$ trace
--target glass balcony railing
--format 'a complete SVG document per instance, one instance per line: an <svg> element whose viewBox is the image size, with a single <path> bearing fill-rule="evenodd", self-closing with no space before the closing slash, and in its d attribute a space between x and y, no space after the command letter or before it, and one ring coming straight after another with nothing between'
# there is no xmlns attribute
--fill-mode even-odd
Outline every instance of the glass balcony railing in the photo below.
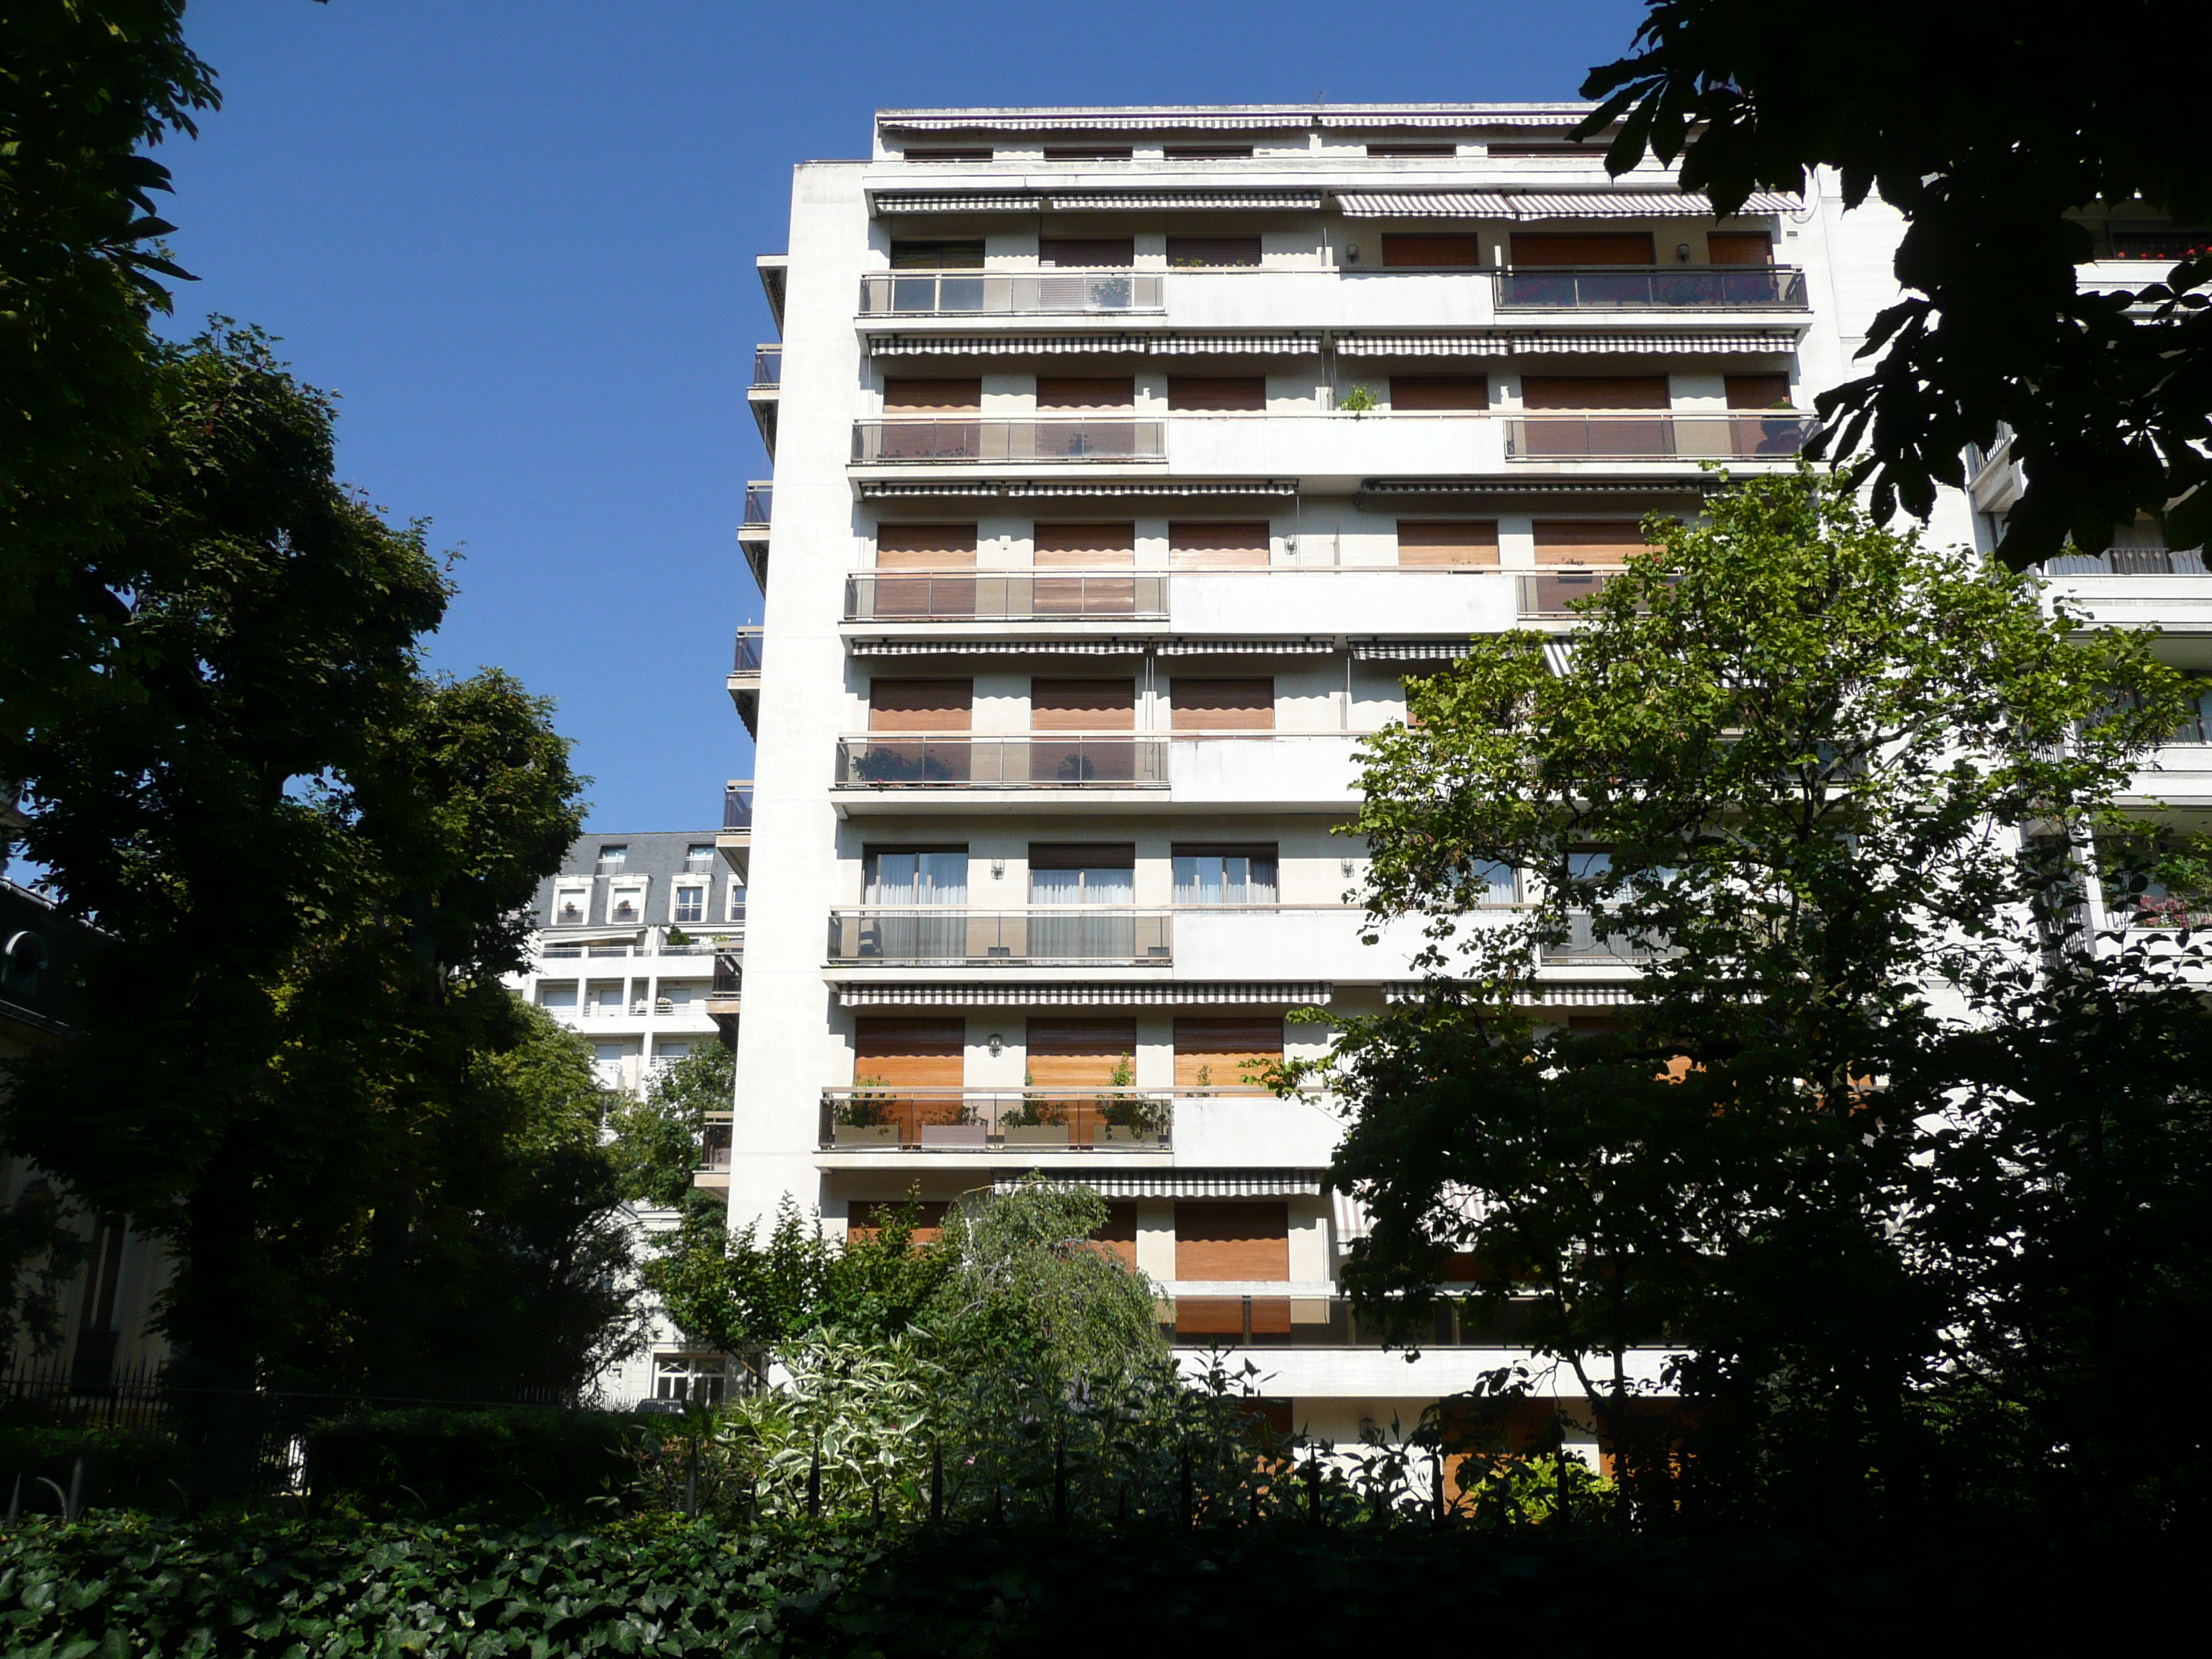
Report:
<svg viewBox="0 0 2212 1659"><path fill-rule="evenodd" d="M2052 577L2095 574L2130 575L2206 574L2207 569L2203 549L2174 550L2137 546L2114 546L2098 555L2069 554L2044 562L2041 574Z"/></svg>
<svg viewBox="0 0 2212 1659"><path fill-rule="evenodd" d="M763 630L757 627L740 628L735 634L732 673L739 675L758 675L762 667Z"/></svg>
<svg viewBox="0 0 2212 1659"><path fill-rule="evenodd" d="M1796 457L1818 422L1812 414L1778 410L1772 413L1676 414L1661 411L1583 411L1516 415L1506 418L1506 454L1510 459L1786 459Z"/></svg>
<svg viewBox="0 0 2212 1659"><path fill-rule="evenodd" d="M1164 422L1113 416L992 419L965 416L898 417L854 423L852 459L855 464L917 462L1044 463L1158 460L1164 459Z"/></svg>
<svg viewBox="0 0 2212 1659"><path fill-rule="evenodd" d="M1169 1092L1109 1085L988 1091L860 1085L823 1091L819 1142L823 1150L948 1152L1020 1149L1024 1151L1164 1150L1170 1146L1172 1107Z"/></svg>
<svg viewBox="0 0 2212 1659"><path fill-rule="evenodd" d="M748 526L767 526L771 518L773 481L751 481L746 484L744 501L744 523Z"/></svg>
<svg viewBox="0 0 2212 1659"><path fill-rule="evenodd" d="M920 908L865 908L834 911L829 921L829 958L833 963L988 966L998 965L1165 965L1171 961L1171 913L1112 908L1071 907L1008 912Z"/></svg>
<svg viewBox="0 0 2212 1659"><path fill-rule="evenodd" d="M1795 268L1747 266L1583 268L1519 268L1495 272L1496 304L1500 310L1806 310L1808 307L1804 272Z"/></svg>
<svg viewBox="0 0 2212 1659"><path fill-rule="evenodd" d="M1200 1296L1178 1295L1173 1298L1162 1333L1176 1346L1380 1347L1386 1344L1428 1349L1457 1347L1513 1348L1524 1344L1534 1310L1526 1302L1509 1301L1493 1315L1448 1303L1416 1322L1355 1311L1349 1297L1249 1295Z"/></svg>
<svg viewBox="0 0 2212 1659"><path fill-rule="evenodd" d="M760 344L756 347L751 385L756 388L769 388L780 386L781 344Z"/></svg>
<svg viewBox="0 0 2212 1659"><path fill-rule="evenodd" d="M967 314L1027 315L1122 314L1164 310L1162 275L1111 270L1011 274L973 272L921 272L864 276L860 309L864 316Z"/></svg>
<svg viewBox="0 0 2212 1659"><path fill-rule="evenodd" d="M1540 946L1540 960L1548 964L1583 963L1614 963L1648 961L1668 952L1649 938L1613 933L1600 936L1589 912L1570 912L1567 917L1567 936L1561 941Z"/></svg>
<svg viewBox="0 0 2212 1659"><path fill-rule="evenodd" d="M845 620L857 622L953 620L1057 620L1164 618L1167 614L1169 578L1162 574L1123 571L1115 572L975 572L862 574L848 578Z"/></svg>
<svg viewBox="0 0 2212 1659"><path fill-rule="evenodd" d="M895 787L1060 788L1165 786L1168 781L1166 739L1106 735L1006 737L850 737L839 740L835 783L841 787Z"/></svg>
<svg viewBox="0 0 2212 1659"><path fill-rule="evenodd" d="M726 787L722 826L725 830L749 830L752 823L753 787L750 780L729 782Z"/></svg>
<svg viewBox="0 0 2212 1659"><path fill-rule="evenodd" d="M1518 614L1524 618L1569 618L1577 614L1571 608L1578 602L1593 597L1609 581L1623 572L1611 570L1558 569L1517 574Z"/></svg>

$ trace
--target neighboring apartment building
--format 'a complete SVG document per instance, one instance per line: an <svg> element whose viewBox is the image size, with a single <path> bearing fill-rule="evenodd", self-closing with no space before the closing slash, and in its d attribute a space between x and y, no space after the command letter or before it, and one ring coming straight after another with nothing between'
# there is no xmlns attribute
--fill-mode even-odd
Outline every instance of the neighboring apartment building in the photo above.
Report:
<svg viewBox="0 0 2212 1659"><path fill-rule="evenodd" d="M1178 1348L1249 1350L1291 1421L1348 1441L1512 1358L1494 1334L1444 1325L1413 1364L1362 1337L1338 1293L1360 1215L1322 1185L1339 1119L1252 1086L1254 1063L1325 1050L1329 1029L1285 1017L1377 1010L1410 980L1417 926L1361 944L1360 847L1331 832L1352 816L1358 738L1404 715L1403 676L1451 659L1472 633L1571 628L1566 608L1639 547L1643 514L1696 514L1711 459L1742 475L1792 466L1814 393L1845 379L1875 315L1893 301L1896 218L1877 203L1846 215L1834 187L1756 196L1723 223L1654 166L1615 180L1565 137L1584 106L884 111L869 160L797 167L787 251L758 261L782 341L760 349L751 398L777 477L749 489L740 541L766 594L765 635L740 638L732 693L758 732L757 817L766 880L752 899L731 1173L733 1224L768 1214L789 1193L848 1234L916 1187L930 1209L1033 1170L1096 1186L1112 1207L1107 1237L1170 1297ZM1563 1024L1593 1019L1633 995L1634 966L1599 946L1547 952L1540 1007ZM1975 539L1966 498L1948 495L1930 530L1940 541Z"/></svg>

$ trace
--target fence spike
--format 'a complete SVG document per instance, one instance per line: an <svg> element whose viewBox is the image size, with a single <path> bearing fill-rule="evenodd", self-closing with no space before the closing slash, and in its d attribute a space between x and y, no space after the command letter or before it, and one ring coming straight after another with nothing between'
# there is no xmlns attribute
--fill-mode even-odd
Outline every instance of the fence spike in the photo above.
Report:
<svg viewBox="0 0 2212 1659"><path fill-rule="evenodd" d="M1309 1492L1309 1514L1311 1522L1316 1528L1325 1524L1322 1505L1322 1471L1317 1450L1307 1462L1306 1473Z"/></svg>
<svg viewBox="0 0 2212 1659"><path fill-rule="evenodd" d="M15 1480L6 1518L7 1524L11 1528L16 1524L20 1517L23 1477L20 1471Z"/></svg>
<svg viewBox="0 0 2212 1659"><path fill-rule="evenodd" d="M944 1470L941 1442L933 1442L932 1453L929 1518L933 1523L941 1522L944 1516Z"/></svg>
<svg viewBox="0 0 2212 1659"><path fill-rule="evenodd" d="M1192 1463L1189 1448L1187 1442L1182 1449L1180 1465L1179 1493L1181 1523L1184 1530L1188 1530L1194 1523L1194 1497Z"/></svg>

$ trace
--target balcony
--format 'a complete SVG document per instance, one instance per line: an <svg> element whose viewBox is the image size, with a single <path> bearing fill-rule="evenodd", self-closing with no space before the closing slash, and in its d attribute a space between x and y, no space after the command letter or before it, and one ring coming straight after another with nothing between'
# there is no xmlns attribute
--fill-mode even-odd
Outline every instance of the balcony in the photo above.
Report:
<svg viewBox="0 0 2212 1659"><path fill-rule="evenodd" d="M2203 549L2169 550L2163 547L2114 546L2097 555L2069 554L2046 562L2040 567L2041 574L2051 577L2093 575L2143 576L2207 574Z"/></svg>
<svg viewBox="0 0 2212 1659"><path fill-rule="evenodd" d="M765 531L770 525L774 487L772 479L747 482L744 497L744 524L746 528Z"/></svg>
<svg viewBox="0 0 2212 1659"><path fill-rule="evenodd" d="M1496 302L1498 311L1561 311L1808 310L1805 274L1795 268L1744 266L1684 267L1614 267L1511 269L1494 272Z"/></svg>
<svg viewBox="0 0 2212 1659"><path fill-rule="evenodd" d="M732 1166L732 1115L727 1112L708 1113L703 1131L701 1164L694 1175L694 1184L702 1188L727 1191Z"/></svg>
<svg viewBox="0 0 2212 1659"><path fill-rule="evenodd" d="M731 781L726 787L721 830L716 838L717 849L741 883L748 881L752 818L753 789L751 781Z"/></svg>
<svg viewBox="0 0 2212 1659"><path fill-rule="evenodd" d="M1166 1151L1170 1146L1171 1095L1120 1086L988 1091L866 1085L823 1091L819 1127L822 1151L936 1152L1014 1152L1024 1156L1044 1152Z"/></svg>
<svg viewBox="0 0 2212 1659"><path fill-rule="evenodd" d="M839 739L835 782L837 787L878 788L911 787L1041 788L1167 787L1166 738L1073 735L1061 737L850 737Z"/></svg>
<svg viewBox="0 0 2212 1659"><path fill-rule="evenodd" d="M742 980L742 957L739 954L725 951L717 953L714 959L714 974L705 1000L705 1012L719 1020L736 1018L741 1011Z"/></svg>
<svg viewBox="0 0 2212 1659"><path fill-rule="evenodd" d="M1585 411L1517 415L1506 418L1505 453L1510 460L1645 459L1652 460L1794 459L1818 423L1816 416L1795 411L1703 415L1652 411Z"/></svg>
<svg viewBox="0 0 2212 1659"><path fill-rule="evenodd" d="M855 422L851 458L854 464L946 463L1006 465L1153 461L1165 459L1164 422L1115 416L1049 418L990 418L956 416L893 418Z"/></svg>
<svg viewBox="0 0 2212 1659"><path fill-rule="evenodd" d="M828 959L832 964L966 967L1046 966L1166 966L1171 963L1172 915L1167 911L1073 906L1020 911L869 908L833 911L829 921Z"/></svg>
<svg viewBox="0 0 2212 1659"><path fill-rule="evenodd" d="M1118 270L994 275L977 272L905 273L863 276L860 307L862 317L953 315L1042 316L1131 315L1164 311L1164 276Z"/></svg>
<svg viewBox="0 0 2212 1659"><path fill-rule="evenodd" d="M1167 617L1169 578L1165 574L1126 571L1098 573L1064 572L862 574L848 578L845 617L850 622L1160 620Z"/></svg>
<svg viewBox="0 0 2212 1659"><path fill-rule="evenodd" d="M1572 606L1595 596L1606 584L1625 573L1621 571L1565 568L1520 574L1516 576L1518 615L1523 619L1572 619L1577 614Z"/></svg>
<svg viewBox="0 0 2212 1659"><path fill-rule="evenodd" d="M1634 963L1649 961L1670 952L1650 940L1616 933L1599 937L1589 912L1570 912L1567 917L1567 936L1563 941L1540 946L1540 960L1546 965Z"/></svg>
<svg viewBox="0 0 2212 1659"><path fill-rule="evenodd" d="M744 493L742 521L736 538L759 587L765 592L769 542L769 517L773 485L769 481L751 481L747 483Z"/></svg>
<svg viewBox="0 0 2212 1659"><path fill-rule="evenodd" d="M727 681L727 690L749 735L757 736L758 703L761 686L763 630L757 626L738 629L735 637L733 665Z"/></svg>
<svg viewBox="0 0 2212 1659"><path fill-rule="evenodd" d="M1164 1333L1176 1346L1379 1347L1386 1343L1425 1350L1456 1347L1512 1348L1524 1344L1531 1311L1525 1304L1510 1302L1495 1316L1486 1316L1472 1306L1442 1305L1414 1325L1391 1322L1376 1314L1355 1312L1350 1298L1334 1297L1175 1295Z"/></svg>
<svg viewBox="0 0 2212 1659"><path fill-rule="evenodd" d="M747 393L748 404L771 462L775 454L780 396L781 345L759 345L756 349L753 379Z"/></svg>
<svg viewBox="0 0 2212 1659"><path fill-rule="evenodd" d="M751 386L753 389L780 388L782 346L779 343L762 343L756 346Z"/></svg>

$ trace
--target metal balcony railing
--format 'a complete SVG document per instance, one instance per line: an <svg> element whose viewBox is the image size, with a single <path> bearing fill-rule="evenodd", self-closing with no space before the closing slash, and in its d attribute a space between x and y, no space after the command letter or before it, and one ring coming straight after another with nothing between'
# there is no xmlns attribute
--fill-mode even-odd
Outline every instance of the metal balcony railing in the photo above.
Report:
<svg viewBox="0 0 2212 1659"><path fill-rule="evenodd" d="M751 386L757 388L780 387L782 346L779 344L758 344L756 348Z"/></svg>
<svg viewBox="0 0 2212 1659"><path fill-rule="evenodd" d="M821 1149L947 1152L999 1150L1164 1150L1171 1144L1172 1099L1168 1092L1110 1085L989 1091L862 1085L823 1091L820 1118Z"/></svg>
<svg viewBox="0 0 2212 1659"><path fill-rule="evenodd" d="M1796 456L1817 424L1816 416L1794 411L1700 415L1648 411L1576 411L1520 415L1506 417L1506 455L1512 459L1786 459Z"/></svg>
<svg viewBox="0 0 2212 1659"><path fill-rule="evenodd" d="M1056 620L1163 618L1168 615L1168 575L1122 572L915 573L854 574L847 580L846 620L860 622L951 620Z"/></svg>
<svg viewBox="0 0 2212 1659"><path fill-rule="evenodd" d="M749 527L761 527L768 526L771 520L773 481L751 481L747 483L744 493L743 523Z"/></svg>
<svg viewBox="0 0 2212 1659"><path fill-rule="evenodd" d="M1012 912L916 908L865 908L833 911L829 921L828 959L836 963L996 966L1018 964L1166 965L1171 961L1172 917L1170 912L1072 906Z"/></svg>
<svg viewBox="0 0 2212 1659"><path fill-rule="evenodd" d="M758 675L762 667L762 647L763 629L757 627L739 628L735 634L732 673Z"/></svg>
<svg viewBox="0 0 2212 1659"><path fill-rule="evenodd" d="M1808 306L1804 272L1795 268L1746 266L1675 267L1518 268L1494 272L1496 302L1499 310L1681 310L1685 309L1806 310Z"/></svg>
<svg viewBox="0 0 2212 1659"><path fill-rule="evenodd" d="M1163 276L1121 270L988 275L981 272L904 273L863 276L860 307L863 315L996 314L1000 315L1114 314L1163 311Z"/></svg>
<svg viewBox="0 0 2212 1659"><path fill-rule="evenodd" d="M2098 555L2069 554L2045 562L2040 568L2045 575L2057 577L2091 574L2135 575L2206 574L2207 569L2203 549L2173 550L2160 548L2114 546Z"/></svg>
<svg viewBox="0 0 2212 1659"><path fill-rule="evenodd" d="M2100 227L2094 231L2094 258L2100 260L2161 262L2172 264L2212 251L2212 230L2179 228Z"/></svg>
<svg viewBox="0 0 2212 1659"><path fill-rule="evenodd" d="M1164 422L1115 416L1082 416L1052 418L987 418L966 416L896 417L854 423L851 460L860 465L902 462L1027 463L1142 461L1165 459Z"/></svg>
<svg viewBox="0 0 2212 1659"><path fill-rule="evenodd" d="M1540 945L1540 960L1546 963L1642 962L1668 953L1665 947L1647 938L1613 933L1600 937L1589 912L1570 912L1567 918L1567 937L1558 943Z"/></svg>
<svg viewBox="0 0 2212 1659"><path fill-rule="evenodd" d="M1526 1303L1508 1302L1496 1316L1486 1316L1474 1309L1446 1304L1413 1325L1371 1312L1356 1313L1349 1298L1337 1297L1203 1296L1177 1295L1162 1334L1181 1346L1378 1347L1387 1344L1424 1348L1521 1346L1534 1311Z"/></svg>
<svg viewBox="0 0 2212 1659"><path fill-rule="evenodd" d="M735 781L726 785L722 827L726 831L750 829L752 822L753 790L751 781Z"/></svg>
<svg viewBox="0 0 2212 1659"><path fill-rule="evenodd" d="M1012 737L851 737L839 739L836 781L840 787L1029 788L1166 786L1169 775L1165 738L1088 735Z"/></svg>

